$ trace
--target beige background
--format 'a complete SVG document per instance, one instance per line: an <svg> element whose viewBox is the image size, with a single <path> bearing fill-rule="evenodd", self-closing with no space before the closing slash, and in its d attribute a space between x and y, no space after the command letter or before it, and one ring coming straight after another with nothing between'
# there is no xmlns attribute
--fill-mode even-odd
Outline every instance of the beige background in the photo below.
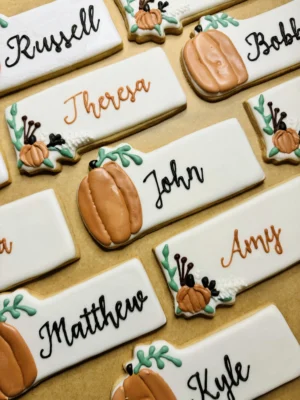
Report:
<svg viewBox="0 0 300 400"><path fill-rule="evenodd" d="M63 290L124 261L137 256L142 260L168 319L167 325L155 333L127 344L75 367L44 382L24 396L25 400L95 399L104 400L109 399L112 386L122 373L122 364L131 359L133 346L142 341L147 342L158 339L170 340L173 344L181 346L190 341L199 340L234 322L252 312L270 303L274 303L279 307L300 343L300 289L300 267L296 266L281 274L256 286L238 296L236 304L230 308L219 308L215 318L210 321L199 317L189 321L176 318L173 313L173 302L162 273L155 259L151 249L171 236L196 225L240 203L251 196L299 174L300 166L283 165L279 166L268 165L263 162L257 136L242 106L243 101L270 87L299 75L299 70L261 85L242 92L227 100L214 104L205 103L196 96L184 78L179 61L180 50L188 39L195 23L186 26L181 36L168 36L163 48L167 54L187 96L188 106L186 111L159 125L128 138L127 143L144 152L150 151L197 130L231 117L237 117L244 128L257 157L263 168L267 177L265 183L254 189L230 200L170 225L139 240L122 250L110 252L103 251L95 244L81 222L76 203L76 193L80 182L87 173L89 161L96 158L97 150L86 153L76 165L64 167L62 172L54 176L41 175L32 178L20 175L16 166L15 152L10 140L4 117L4 110L10 104L53 85L103 66L108 65L155 46L151 43L140 45L128 42L124 22L113 0L105 0L117 27L124 40L124 50L105 60L63 76L0 99L0 147L7 157L13 183L0 191L0 204L4 204L32 193L52 187L61 199L73 228L76 240L81 250L81 260L57 272L26 285L28 289L46 297ZM249 0L228 10L233 17L242 18L252 16L288 2L287 0ZM0 12L9 16L25 11L47 2L47 0L0 0ZM264 396L263 400L295 400L299 398L300 388L300 378Z"/></svg>

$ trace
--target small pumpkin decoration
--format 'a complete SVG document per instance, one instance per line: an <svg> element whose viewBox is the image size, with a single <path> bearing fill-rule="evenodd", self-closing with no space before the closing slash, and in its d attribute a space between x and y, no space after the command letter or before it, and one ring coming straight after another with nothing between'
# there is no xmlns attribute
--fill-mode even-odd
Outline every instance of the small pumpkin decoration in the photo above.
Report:
<svg viewBox="0 0 300 400"><path fill-rule="evenodd" d="M30 167L39 167L43 162L49 155L49 151L45 143L41 141L37 141L33 144L26 144L21 148L19 157L23 164Z"/></svg>
<svg viewBox="0 0 300 400"><path fill-rule="evenodd" d="M183 60L183 65L187 73L200 89L210 93L220 93L231 90L244 83L248 80L248 72L242 58L229 37L223 33L217 30L213 30L205 32L200 32L193 38L188 41L184 47L182 56Z"/></svg>
<svg viewBox="0 0 300 400"><path fill-rule="evenodd" d="M181 257L180 254L176 254L174 257L177 263L181 287L178 291L176 297L177 302L179 307L181 311L190 313L194 314L199 312L204 309L208 305L210 301L212 296L218 296L219 292L216 288L216 281L214 280L209 281L207 277L202 278L202 284L196 284L194 277L190 272L193 269L194 265L193 263L188 263L186 272L185 268L187 261L187 257Z"/></svg>
<svg viewBox="0 0 300 400"><path fill-rule="evenodd" d="M162 22L162 15L160 10L156 9L152 9L149 11L139 10L135 15L136 22L138 27L143 30L150 30L154 29L155 25L160 25Z"/></svg>
<svg viewBox="0 0 300 400"><path fill-rule="evenodd" d="M274 135L272 139L274 146L277 147L280 152L289 154L299 148L299 144L300 142L298 133L293 129L289 128L285 130L278 130Z"/></svg>
<svg viewBox="0 0 300 400"><path fill-rule="evenodd" d="M103 245L108 246L112 243L121 244L127 241L132 234L136 234L142 228L142 209L140 199L137 191L133 183L130 178L122 168L115 162L109 162L99 168L95 168L95 164L91 163L94 168L90 171L88 176L81 182L78 193L78 204L81 216L86 226L94 238Z"/></svg>
<svg viewBox="0 0 300 400"><path fill-rule="evenodd" d="M177 400L173 392L169 386L161 376L155 372L150 369L145 368L140 370L139 374L133 374L132 364L127 365L127 371L130 376L124 380L123 385L117 389L113 396L112 400Z"/></svg>
<svg viewBox="0 0 300 400"><path fill-rule="evenodd" d="M37 378L37 368L33 356L25 341L17 329L13 326L5 322L6 320L5 313L10 313L13 318L20 318L21 312L25 312L30 316L36 315L36 310L20 304L24 296L19 294L15 298L13 303L11 306L9 300L4 300L3 308L0 311L0 398L1 400L18 396L31 386Z"/></svg>

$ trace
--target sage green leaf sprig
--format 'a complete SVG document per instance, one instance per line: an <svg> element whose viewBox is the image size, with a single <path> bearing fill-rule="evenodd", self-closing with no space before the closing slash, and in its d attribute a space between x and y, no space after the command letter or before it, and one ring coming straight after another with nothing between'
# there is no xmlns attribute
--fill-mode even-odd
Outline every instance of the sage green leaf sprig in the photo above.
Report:
<svg viewBox="0 0 300 400"><path fill-rule="evenodd" d="M262 117L264 121L266 126L263 129L264 132L269 135L273 135L274 131L270 124L272 120L272 116L271 114L267 115L265 114L265 110L264 106L265 100L263 95L261 94L259 98L259 102L258 106L255 106L254 108Z"/></svg>
<svg viewBox="0 0 300 400"><path fill-rule="evenodd" d="M5 20L1 18L0 19L0 27L3 28L7 28L8 26L8 22Z"/></svg>
<svg viewBox="0 0 300 400"><path fill-rule="evenodd" d="M204 19L210 22L204 30L204 32L205 32L212 28L213 29L218 29L220 24L223 28L227 28L230 25L237 27L240 25L238 21L231 17L227 14L226 13L222 13L220 17L218 14L213 16L212 15L208 15L204 17Z"/></svg>
<svg viewBox="0 0 300 400"><path fill-rule="evenodd" d="M135 366L134 370L134 374L138 374L140 370L143 366L150 368L152 367L152 363L151 359L155 361L157 366L160 370L164 369L165 365L165 360L172 363L177 367L182 367L182 361L167 354L170 350L168 346L165 345L161 347L161 349L156 351L156 347L152 344L149 348L148 355L146 355L142 349L137 352L137 356L139 363Z"/></svg>
<svg viewBox="0 0 300 400"><path fill-rule="evenodd" d="M163 249L162 252L164 259L165 260L161 260L161 265L162 263L163 268L167 270L170 280L168 283L168 284L173 291L177 292L180 290L179 289L178 285L174 279L175 273L176 275L177 268L176 266L172 268L169 263L169 248L168 244L166 244Z"/></svg>
<svg viewBox="0 0 300 400"><path fill-rule="evenodd" d="M124 8L128 14L129 13L134 19L134 9L130 4L136 1L137 0L126 0L127 2L127 4L128 5L124 6Z"/></svg>
<svg viewBox="0 0 300 400"><path fill-rule="evenodd" d="M119 159L123 167L127 168L130 164L131 159L135 164L139 166L143 163L143 159L139 156L135 154L131 153L132 148L128 145L124 145L114 150L107 153L106 153L104 148L100 148L98 154L98 161L97 159L94 167L99 168L107 158L113 161L117 161Z"/></svg>
<svg viewBox="0 0 300 400"><path fill-rule="evenodd" d="M17 111L18 113L17 104L15 103L11 106L10 113L13 119L7 119L7 122L9 126L14 132L15 136L15 140L12 140L13 145L15 146L18 151L20 151L23 146L23 141L22 143L21 139L24 133L24 126L22 126L19 128L17 128L16 119Z"/></svg>
<svg viewBox="0 0 300 400"><path fill-rule="evenodd" d="M10 313L13 318L17 319L21 316L21 312L25 312L29 316L34 316L37 312L35 309L21 304L22 301L24 297L24 296L20 294L15 297L12 305L10 305L10 300L6 298L3 302L3 307L1 311L0 309L0 322L4 322L8 319L7 318L4 314L6 313Z"/></svg>

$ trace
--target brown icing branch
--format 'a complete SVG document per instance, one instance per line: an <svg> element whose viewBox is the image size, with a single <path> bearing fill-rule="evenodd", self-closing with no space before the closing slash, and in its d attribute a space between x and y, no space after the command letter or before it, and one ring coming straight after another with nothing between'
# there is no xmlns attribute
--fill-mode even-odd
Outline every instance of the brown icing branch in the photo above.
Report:
<svg viewBox="0 0 300 400"><path fill-rule="evenodd" d="M28 121L28 130L27 127L27 122L28 118L25 114L22 118L24 129L24 144L32 144L36 142L36 138L34 134L35 134L36 130L40 128L41 127L41 123L39 122L35 122L32 120Z"/></svg>
<svg viewBox="0 0 300 400"><path fill-rule="evenodd" d="M181 257L180 254L177 253L174 257L177 263L177 265L180 281L181 286L182 286L186 285L187 279L188 276L191 270L193 269L194 265L193 263L189 263L187 266L187 271L185 271L185 267L187 260L187 258L185 257ZM181 260L181 264L180 266L180 262Z"/></svg>
<svg viewBox="0 0 300 400"><path fill-rule="evenodd" d="M281 112L281 114L279 108L275 108L273 111L273 102L268 102L268 107L269 107L272 118L272 122L274 131L275 134L278 130L286 130L287 128L286 124L285 124L284 120L287 116L287 113L285 112ZM278 121L278 116L279 112L280 114L280 117Z"/></svg>

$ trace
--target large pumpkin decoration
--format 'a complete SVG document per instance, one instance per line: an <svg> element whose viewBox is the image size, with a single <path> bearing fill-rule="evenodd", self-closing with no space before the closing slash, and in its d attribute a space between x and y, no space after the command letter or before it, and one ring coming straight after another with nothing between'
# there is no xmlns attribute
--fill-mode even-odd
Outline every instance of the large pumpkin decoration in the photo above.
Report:
<svg viewBox="0 0 300 400"><path fill-rule="evenodd" d="M289 154L299 148L299 144L300 142L298 133L293 129L291 128L286 129L288 130L278 130L274 135L272 139L274 146L277 147L280 152Z"/></svg>
<svg viewBox="0 0 300 400"><path fill-rule="evenodd" d="M31 353L26 343L18 331L12 326L4 322L0 322L0 399L5 399L17 396L33 384L37 376L37 370L35 362Z"/></svg>
<svg viewBox="0 0 300 400"><path fill-rule="evenodd" d="M85 179L81 182L78 193L78 205L83 220L87 228L95 239L103 245L108 246L112 243L119 244L126 242L132 234L136 234L142 228L142 209L140 199L137 191L133 183L130 178L122 168L116 162L108 162L101 167L93 169Z"/></svg>
<svg viewBox="0 0 300 400"><path fill-rule="evenodd" d="M149 11L139 10L135 15L136 23L139 28L143 30L150 30L154 29L155 25L160 25L162 22L162 15L160 10L156 9L152 9Z"/></svg>
<svg viewBox="0 0 300 400"><path fill-rule="evenodd" d="M39 167L43 162L49 155L49 150L44 142L40 141L37 141L33 144L26 144L21 148L19 157L23 164L30 167Z"/></svg>
<svg viewBox="0 0 300 400"><path fill-rule="evenodd" d="M229 37L223 33L217 30L213 30L205 32L201 32L187 42L183 51L183 64L188 74L199 88L209 93L217 93L231 90L247 81L248 79L248 73L245 65L240 55Z"/></svg>
<svg viewBox="0 0 300 400"><path fill-rule="evenodd" d="M147 368L139 370L141 371L136 375L133 374L124 380L123 386L119 387L114 394L112 400L177 400L173 392L169 386L161 376L155 372Z"/></svg>

